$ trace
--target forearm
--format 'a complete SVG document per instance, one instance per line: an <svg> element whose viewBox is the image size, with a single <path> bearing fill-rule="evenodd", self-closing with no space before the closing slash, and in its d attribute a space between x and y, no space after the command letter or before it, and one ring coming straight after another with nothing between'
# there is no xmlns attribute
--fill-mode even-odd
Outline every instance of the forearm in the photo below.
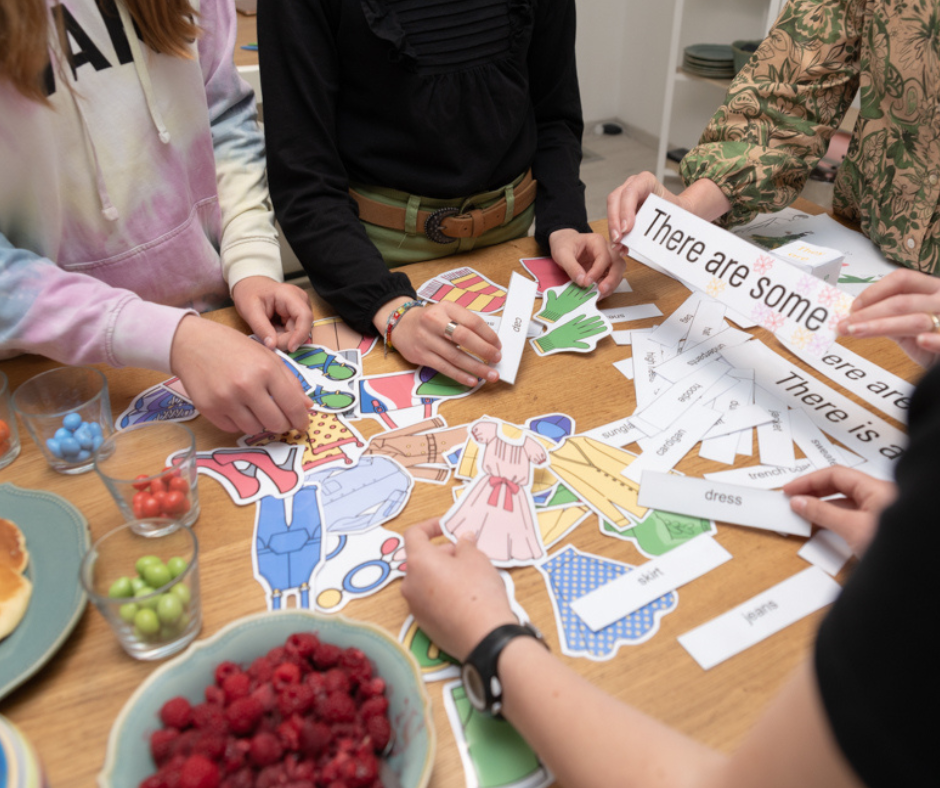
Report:
<svg viewBox="0 0 940 788"><path fill-rule="evenodd" d="M701 218L711 222L722 216L731 209L731 202L718 186L712 181L708 179L701 179L691 184L678 195L680 206Z"/></svg>
<svg viewBox="0 0 940 788"><path fill-rule="evenodd" d="M516 638L504 649L499 662L499 673L503 688L503 712L556 776L560 785L570 788L610 788L615 786L648 788L705 785L706 778L724 765L724 757L607 695L565 665L531 638Z"/></svg>
<svg viewBox="0 0 940 788"><path fill-rule="evenodd" d="M186 310L145 301L129 290L113 287L90 276L62 270L51 261L25 249L16 248L0 233L0 291L17 295L3 300L0 310L0 353L26 352L39 354L67 364L107 363L112 366L134 366L170 372L170 347L174 333Z"/></svg>

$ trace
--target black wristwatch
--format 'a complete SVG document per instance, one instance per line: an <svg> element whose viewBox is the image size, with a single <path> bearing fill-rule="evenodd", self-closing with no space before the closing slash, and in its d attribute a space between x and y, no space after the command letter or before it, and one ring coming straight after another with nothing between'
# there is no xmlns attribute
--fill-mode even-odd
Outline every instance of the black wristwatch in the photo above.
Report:
<svg viewBox="0 0 940 788"><path fill-rule="evenodd" d="M471 652L462 666L461 675L467 698L476 709L496 717L501 717L502 697L502 686L497 673L497 667L500 654L509 642L519 636L533 637L547 649L548 646L539 630L530 623L501 625L489 633Z"/></svg>

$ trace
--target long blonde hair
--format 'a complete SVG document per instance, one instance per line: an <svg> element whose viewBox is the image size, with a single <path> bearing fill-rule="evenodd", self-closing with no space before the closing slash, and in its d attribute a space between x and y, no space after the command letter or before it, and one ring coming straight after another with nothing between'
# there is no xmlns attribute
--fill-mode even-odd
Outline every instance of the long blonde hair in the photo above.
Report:
<svg viewBox="0 0 940 788"><path fill-rule="evenodd" d="M23 95L43 103L47 101L42 82L42 74L49 62L48 47L48 35L49 15L44 0L0 0L0 80L8 80ZM157 52L182 57L190 57L188 46L199 34L195 11L188 0L120 0L125 5L141 34L145 44ZM105 13L112 12L116 14L115 0L105 0ZM60 37L65 35L60 23Z"/></svg>

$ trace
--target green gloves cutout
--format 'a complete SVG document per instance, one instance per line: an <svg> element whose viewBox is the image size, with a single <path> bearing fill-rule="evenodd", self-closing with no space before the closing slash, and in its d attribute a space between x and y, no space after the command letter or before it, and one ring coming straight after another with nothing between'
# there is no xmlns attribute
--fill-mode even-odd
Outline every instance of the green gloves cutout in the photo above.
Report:
<svg viewBox="0 0 940 788"><path fill-rule="evenodd" d="M547 290L545 296L545 303L542 309L535 317L543 323L554 323L565 315L574 311L580 306L598 295L596 284L588 288L583 288L571 282L559 295L553 290Z"/></svg>
<svg viewBox="0 0 940 788"><path fill-rule="evenodd" d="M572 320L535 339L534 343L542 353L564 350L578 350L582 351L592 349L595 344L582 341L594 336L606 333L608 326L602 316L596 315L589 317L585 315L579 315Z"/></svg>

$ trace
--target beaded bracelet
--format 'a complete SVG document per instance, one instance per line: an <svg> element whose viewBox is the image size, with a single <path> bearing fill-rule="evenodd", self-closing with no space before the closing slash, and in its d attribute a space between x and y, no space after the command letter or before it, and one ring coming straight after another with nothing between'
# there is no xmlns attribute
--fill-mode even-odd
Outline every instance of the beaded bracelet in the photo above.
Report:
<svg viewBox="0 0 940 788"><path fill-rule="evenodd" d="M414 307L421 307L425 305L426 301L407 301L400 306L389 315L387 322L385 333L385 345L384 354L387 358L388 349L394 349L391 339L392 332L394 328L408 310Z"/></svg>

